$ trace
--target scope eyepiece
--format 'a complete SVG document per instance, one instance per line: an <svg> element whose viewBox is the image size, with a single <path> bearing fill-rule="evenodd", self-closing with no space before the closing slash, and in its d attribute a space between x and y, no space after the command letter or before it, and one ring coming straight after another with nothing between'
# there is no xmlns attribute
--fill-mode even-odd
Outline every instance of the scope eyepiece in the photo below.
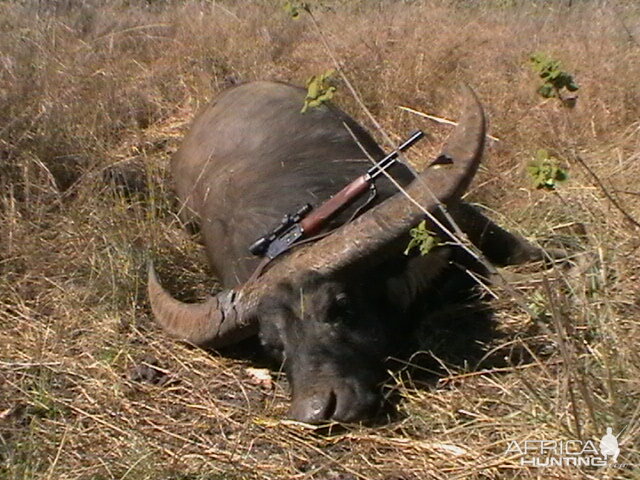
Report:
<svg viewBox="0 0 640 480"><path fill-rule="evenodd" d="M268 234L259 238L250 245L249 248L250 253L257 256L264 256L272 242L287 231L293 225L298 222L312 210L312 205L308 203L302 206L293 214L285 214L278 225Z"/></svg>
<svg viewBox="0 0 640 480"><path fill-rule="evenodd" d="M249 251L254 255L258 256L262 256L266 251L270 243L266 237L261 237L249 246Z"/></svg>

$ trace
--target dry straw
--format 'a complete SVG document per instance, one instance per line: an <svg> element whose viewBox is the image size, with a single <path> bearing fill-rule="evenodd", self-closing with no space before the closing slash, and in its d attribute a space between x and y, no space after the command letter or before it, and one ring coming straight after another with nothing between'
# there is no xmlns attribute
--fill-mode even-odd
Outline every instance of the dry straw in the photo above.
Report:
<svg viewBox="0 0 640 480"><path fill-rule="evenodd" d="M503 1L325 2L313 15L337 61L341 61L360 102L340 88L336 101L366 124L360 101L393 140L418 126L428 131L433 143L423 142L410 156L418 169L436 152L450 128L397 110L400 105L454 119L458 109L456 85L464 81L475 88L489 112L493 142L468 198L481 203L497 222L534 240L554 240L579 255L574 270L553 269L541 274L536 266L500 271L505 283L492 286L497 335L483 341L483 356L471 363L452 362L434 331L426 353L441 376L422 374L411 358L384 389L389 398L399 398L397 415L379 425L326 432L284 421L288 404L287 382L275 373L274 382L258 383L246 370L253 362L214 355L170 341L153 324L145 298L144 267L152 250L172 290L193 301L215 288L196 238L184 232L175 216L164 172L168 160L196 112L220 90L237 82L269 77L298 83L333 66L310 19L290 20L277 2L133 1L70 0L50 2L8 0L0 3L0 473L2 479L280 479L625 478L630 470L559 467L542 471L522 464L519 456L505 453L509 442L531 439L600 439L608 425L620 433L621 461L640 464L640 357L634 341L640 334L638 226L640 161L640 6L626 1L543 2ZM536 97L537 79L526 63L532 51L543 51L562 60L581 86L575 109ZM527 163L540 147L553 152L567 164L571 179L554 193L534 190L524 172ZM465 319L465 309L433 313L452 322ZM451 347L464 332L455 331L443 345Z"/></svg>

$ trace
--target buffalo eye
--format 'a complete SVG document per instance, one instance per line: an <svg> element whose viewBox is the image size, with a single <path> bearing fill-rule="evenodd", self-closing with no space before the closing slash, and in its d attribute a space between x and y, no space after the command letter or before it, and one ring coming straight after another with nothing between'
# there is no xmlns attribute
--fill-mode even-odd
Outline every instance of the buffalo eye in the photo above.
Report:
<svg viewBox="0 0 640 480"><path fill-rule="evenodd" d="M338 307L345 308L349 306L349 299L346 293L340 293L336 295L335 299L335 303Z"/></svg>
<svg viewBox="0 0 640 480"><path fill-rule="evenodd" d="M338 293L335 297L329 309L328 316L330 321L335 322L342 322L348 319L351 314L351 303L347 294L345 293Z"/></svg>

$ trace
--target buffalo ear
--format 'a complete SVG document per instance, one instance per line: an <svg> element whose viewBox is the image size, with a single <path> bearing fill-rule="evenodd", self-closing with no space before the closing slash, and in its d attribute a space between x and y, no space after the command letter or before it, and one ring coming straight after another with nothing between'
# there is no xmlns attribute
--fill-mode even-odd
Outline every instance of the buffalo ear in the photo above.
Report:
<svg viewBox="0 0 640 480"><path fill-rule="evenodd" d="M499 226L483 214L477 207L465 202L458 202L448 207L448 212L461 230L466 234L468 238L483 254L491 263L498 266L515 265L535 261L566 258L568 255L566 251L557 249L545 250L534 245L519 234L510 232ZM445 225L449 223L447 219L441 219Z"/></svg>
<svg viewBox="0 0 640 480"><path fill-rule="evenodd" d="M448 266L452 251L450 246L441 246L433 249L425 255L414 256L407 261L406 266L399 274L388 279L386 285L387 294L389 301L403 311L407 310L416 300L420 296L430 289L437 278Z"/></svg>

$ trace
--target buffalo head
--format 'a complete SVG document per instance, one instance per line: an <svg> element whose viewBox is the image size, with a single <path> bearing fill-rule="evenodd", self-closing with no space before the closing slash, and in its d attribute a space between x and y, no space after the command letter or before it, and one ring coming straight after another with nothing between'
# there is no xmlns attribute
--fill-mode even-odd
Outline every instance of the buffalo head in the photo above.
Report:
<svg viewBox="0 0 640 480"><path fill-rule="evenodd" d="M378 406L383 359L396 326L398 310L403 309L420 290L416 285L407 286L403 275L394 273L394 264L404 261L402 253L408 231L425 218L425 210L433 215L443 206L454 206L473 178L481 159L485 138L485 117L478 99L470 89L466 89L466 106L459 124L444 147L441 155L446 161L434 162L406 187L406 195L399 192L314 243L301 246L276 259L262 275L226 290L200 304L185 304L174 299L160 286L152 266L149 271L149 296L154 317L169 334L196 345L220 348L257 333L267 351L282 361L293 390L291 414L295 419L315 423L328 420L355 421L368 417ZM422 264L423 270L437 272L446 262L446 255L435 250ZM262 232L256 231L247 244Z"/></svg>

